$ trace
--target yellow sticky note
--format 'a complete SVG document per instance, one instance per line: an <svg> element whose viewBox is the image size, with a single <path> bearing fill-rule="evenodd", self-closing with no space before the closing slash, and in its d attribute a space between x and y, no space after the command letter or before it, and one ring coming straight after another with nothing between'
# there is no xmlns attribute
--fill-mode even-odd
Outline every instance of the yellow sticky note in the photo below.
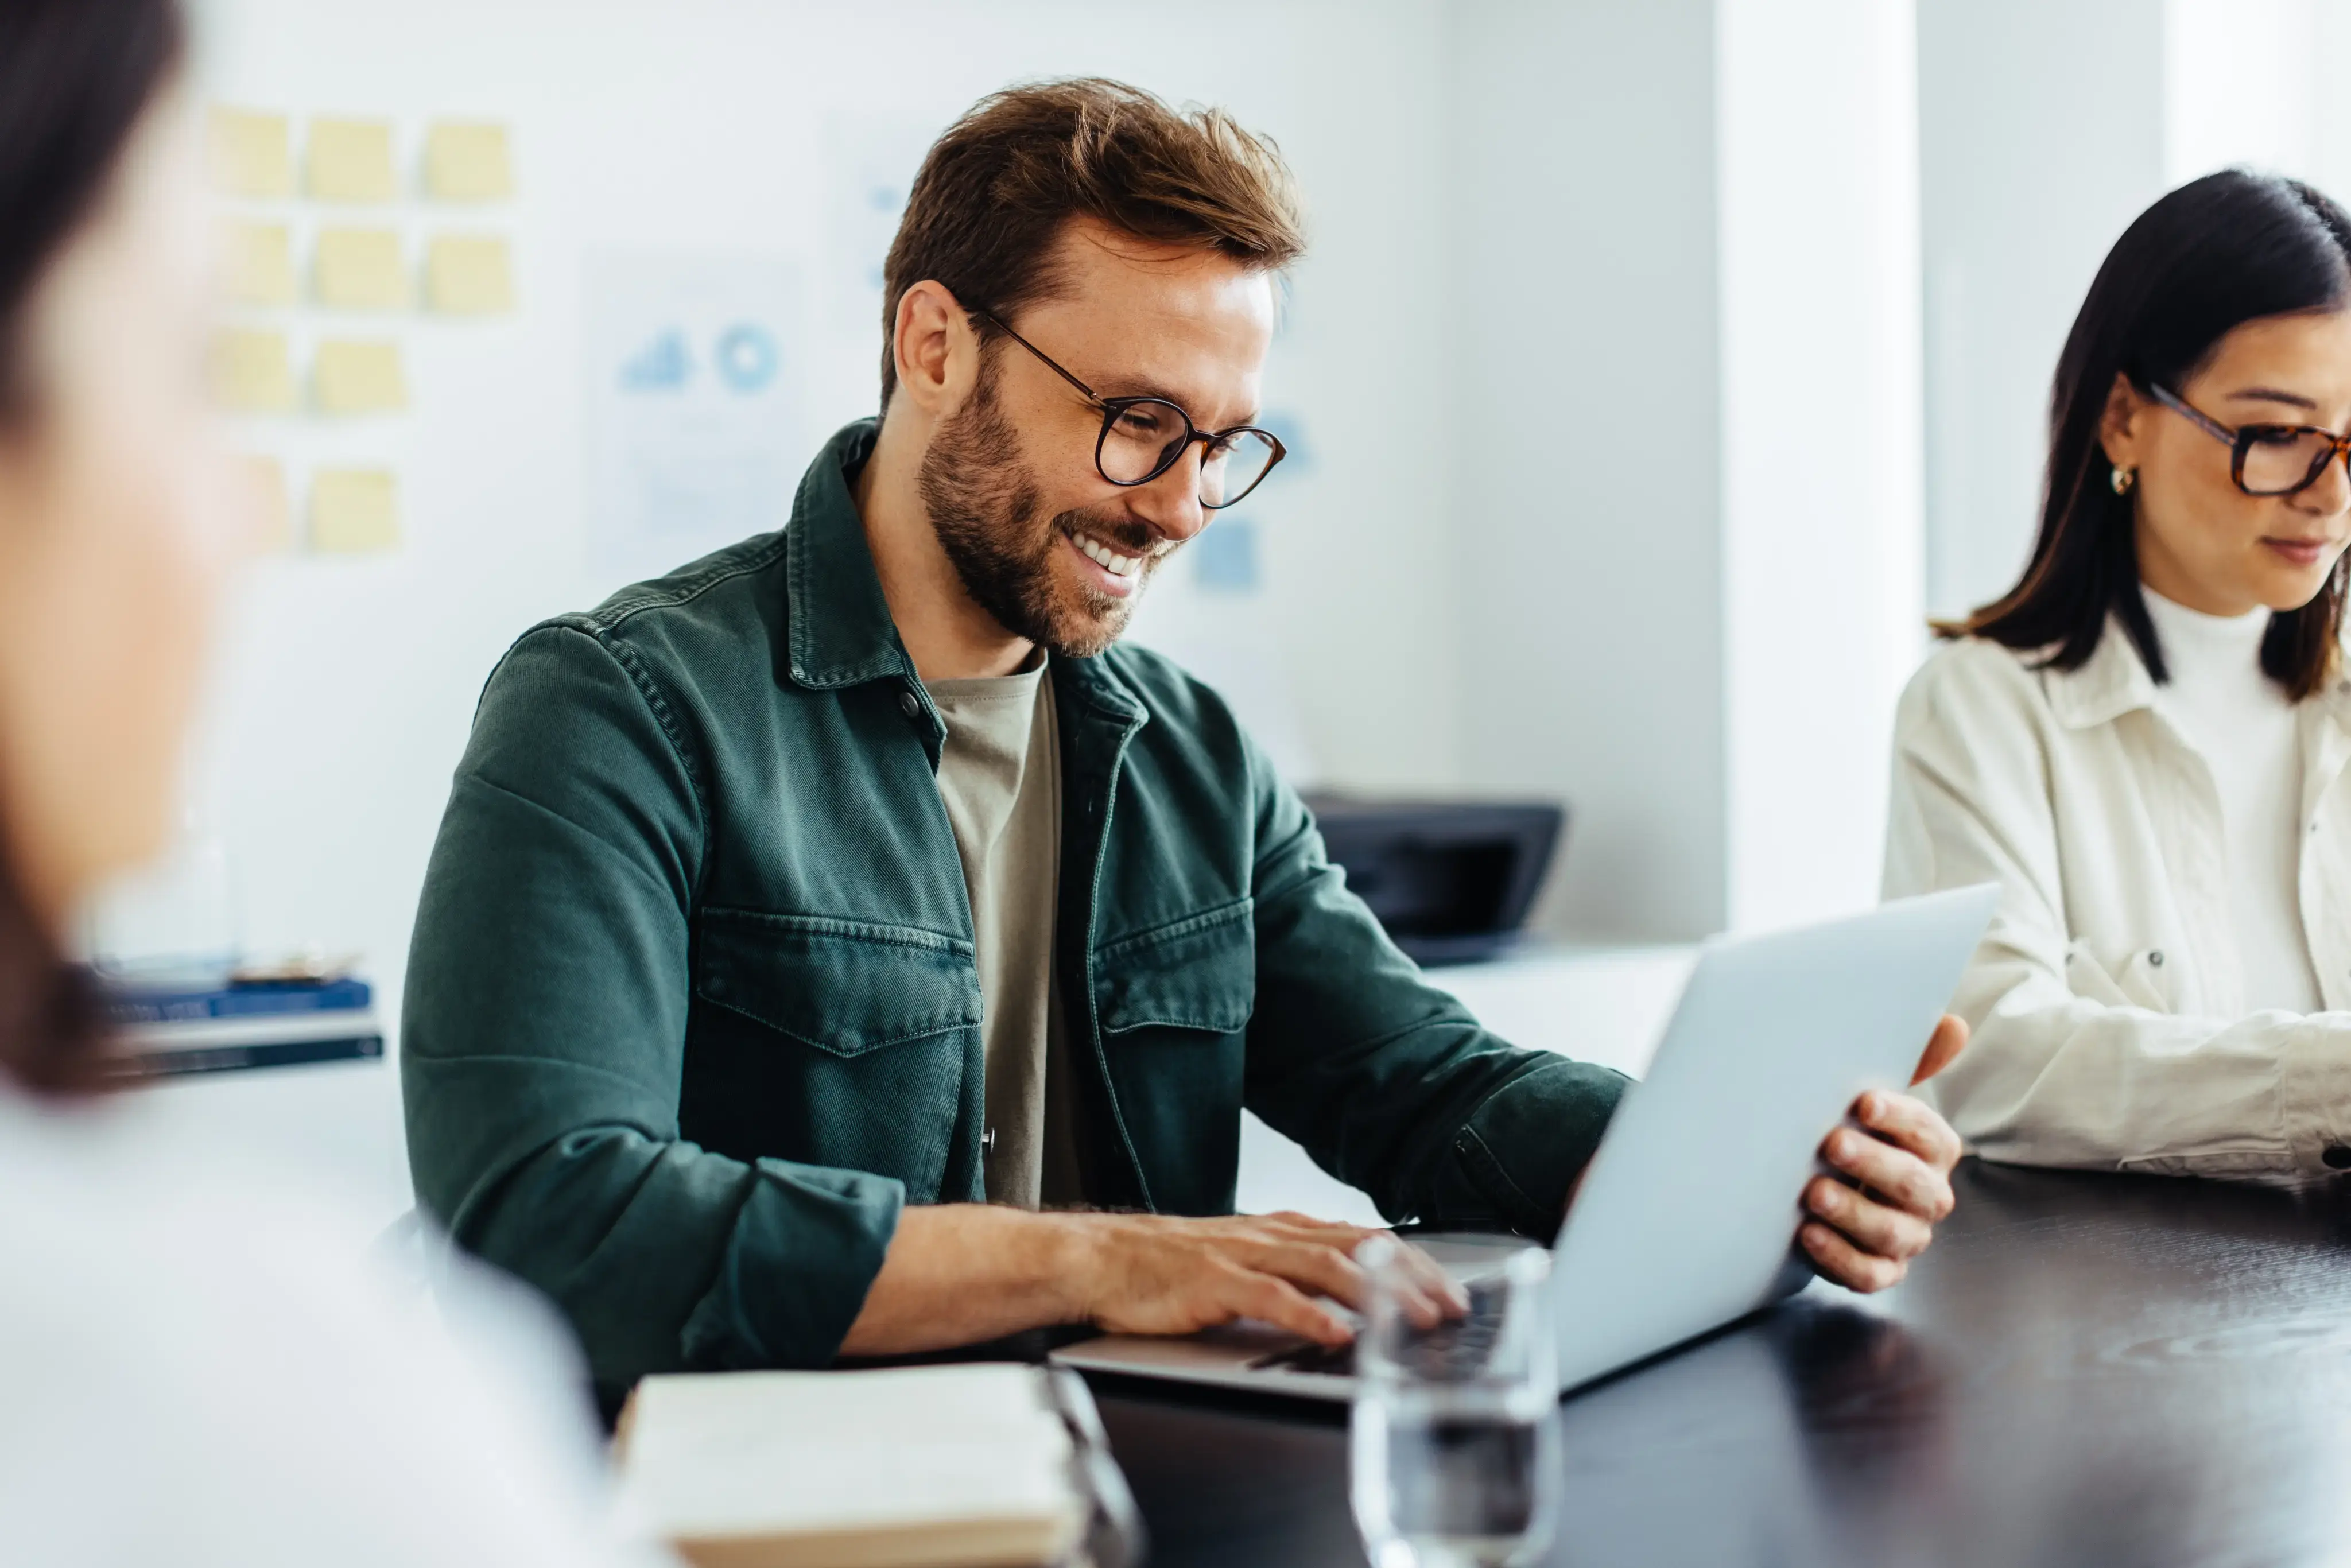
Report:
<svg viewBox="0 0 2351 1568"><path fill-rule="evenodd" d="M316 200L341 203L383 203L395 199L398 183L393 163L392 127L389 122L321 118L311 121L308 147L306 192Z"/></svg>
<svg viewBox="0 0 2351 1568"><path fill-rule="evenodd" d="M319 344L313 373L315 401L320 411L339 415L395 412L408 407L409 397L402 356L398 342L326 340Z"/></svg>
<svg viewBox="0 0 2351 1568"><path fill-rule="evenodd" d="M502 236L443 235L430 242L426 269L427 293L432 309L444 314L495 314L511 310L516 303L512 263L507 242Z"/></svg>
<svg viewBox="0 0 2351 1568"><path fill-rule="evenodd" d="M290 127L287 116L216 107L209 112L208 137L211 176L214 186L224 193L249 198L283 199L294 194Z"/></svg>
<svg viewBox="0 0 2351 1568"><path fill-rule="evenodd" d="M428 194L435 201L459 203L502 201L512 197L514 185L510 152L505 125L490 122L438 121L428 130L425 157L425 180Z"/></svg>
<svg viewBox="0 0 2351 1568"><path fill-rule="evenodd" d="M397 477L389 470L329 468L318 471L312 481L308 542L312 549L323 553L350 553L388 549L399 544L400 531Z"/></svg>
<svg viewBox="0 0 2351 1568"><path fill-rule="evenodd" d="M250 455L240 459L253 522L255 549L272 553L287 550L291 545L290 509L284 465L275 457Z"/></svg>
<svg viewBox="0 0 2351 1568"><path fill-rule="evenodd" d="M411 304L410 284L399 234L390 229L329 228L319 230L314 257L314 292L319 303L331 308L352 309L404 309Z"/></svg>
<svg viewBox="0 0 2351 1568"><path fill-rule="evenodd" d="M215 401L229 410L246 413L289 413L296 404L295 385L287 336L279 331L238 329L221 331L214 339L210 361L211 377Z"/></svg>
<svg viewBox="0 0 2351 1568"><path fill-rule="evenodd" d="M290 307L296 302L296 287L290 231L286 225L261 224L232 219L223 225L223 272L229 299L235 304L266 307Z"/></svg>

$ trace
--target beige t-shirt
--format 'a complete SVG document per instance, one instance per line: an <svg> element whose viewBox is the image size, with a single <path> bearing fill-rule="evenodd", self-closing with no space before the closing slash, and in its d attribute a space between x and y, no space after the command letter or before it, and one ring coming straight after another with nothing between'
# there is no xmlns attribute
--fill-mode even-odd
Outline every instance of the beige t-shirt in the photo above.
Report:
<svg viewBox="0 0 2351 1568"><path fill-rule="evenodd" d="M936 781L955 836L970 900L983 1003L986 1070L983 1166L988 1200L1029 1208L1081 1202L1063 1031L1052 960L1058 883L1061 814L1059 751L1051 686L1041 651L1035 668L1010 676L930 682L926 688L947 730Z"/></svg>

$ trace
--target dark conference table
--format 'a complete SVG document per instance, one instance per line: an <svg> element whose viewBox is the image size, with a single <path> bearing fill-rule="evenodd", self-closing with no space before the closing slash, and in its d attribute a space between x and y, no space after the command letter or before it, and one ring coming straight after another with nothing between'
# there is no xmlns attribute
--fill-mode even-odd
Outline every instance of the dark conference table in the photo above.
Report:
<svg viewBox="0 0 2351 1568"><path fill-rule="evenodd" d="M2126 1565L2340 1563L2351 1558L2351 1182L2298 1193L2199 1181L2027 1170L1967 1162L1958 1175L1960 1207L1902 1288L1868 1302L1821 1286L1742 1325L1575 1395L1562 1406L1567 1505L1552 1564ZM1121 1378L1093 1381L1105 1426L1147 1521L1155 1568L1316 1568L1364 1563L1347 1510L1344 1412L1279 1401L1180 1395Z"/></svg>

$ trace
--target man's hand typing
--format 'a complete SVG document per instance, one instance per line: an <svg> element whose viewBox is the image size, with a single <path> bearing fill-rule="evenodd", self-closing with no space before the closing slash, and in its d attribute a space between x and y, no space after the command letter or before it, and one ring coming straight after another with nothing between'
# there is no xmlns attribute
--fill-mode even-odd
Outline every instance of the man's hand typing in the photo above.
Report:
<svg viewBox="0 0 2351 1568"><path fill-rule="evenodd" d="M1084 1322L1115 1332L1179 1334L1246 1318L1259 1319L1329 1346L1348 1343L1353 1331L1329 1302L1360 1308L1366 1281L1350 1255L1375 1229L1290 1213L1203 1218L1105 1213L1032 1213L996 1206L954 1205L907 1207L864 1307L841 1348L845 1355L898 1354L980 1342L1043 1324ZM1438 1267L1406 1249L1423 1288L1406 1306L1414 1319L1430 1324L1467 1304Z"/></svg>

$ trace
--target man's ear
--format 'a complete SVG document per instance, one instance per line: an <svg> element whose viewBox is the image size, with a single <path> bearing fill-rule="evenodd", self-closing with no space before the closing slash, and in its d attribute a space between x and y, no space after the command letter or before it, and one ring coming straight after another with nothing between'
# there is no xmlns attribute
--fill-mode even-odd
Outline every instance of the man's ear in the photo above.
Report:
<svg viewBox="0 0 2351 1568"><path fill-rule="evenodd" d="M2133 469L2139 465L2139 428L2149 405L2126 374L2118 372L2110 389L2100 418L2099 441L2109 464L2117 468Z"/></svg>
<svg viewBox="0 0 2351 1568"><path fill-rule="evenodd" d="M977 341L962 305L944 285L927 278L910 287L900 298L893 323L892 348L898 385L896 395L907 396L925 413L935 416L961 401L970 385L977 361Z"/></svg>

